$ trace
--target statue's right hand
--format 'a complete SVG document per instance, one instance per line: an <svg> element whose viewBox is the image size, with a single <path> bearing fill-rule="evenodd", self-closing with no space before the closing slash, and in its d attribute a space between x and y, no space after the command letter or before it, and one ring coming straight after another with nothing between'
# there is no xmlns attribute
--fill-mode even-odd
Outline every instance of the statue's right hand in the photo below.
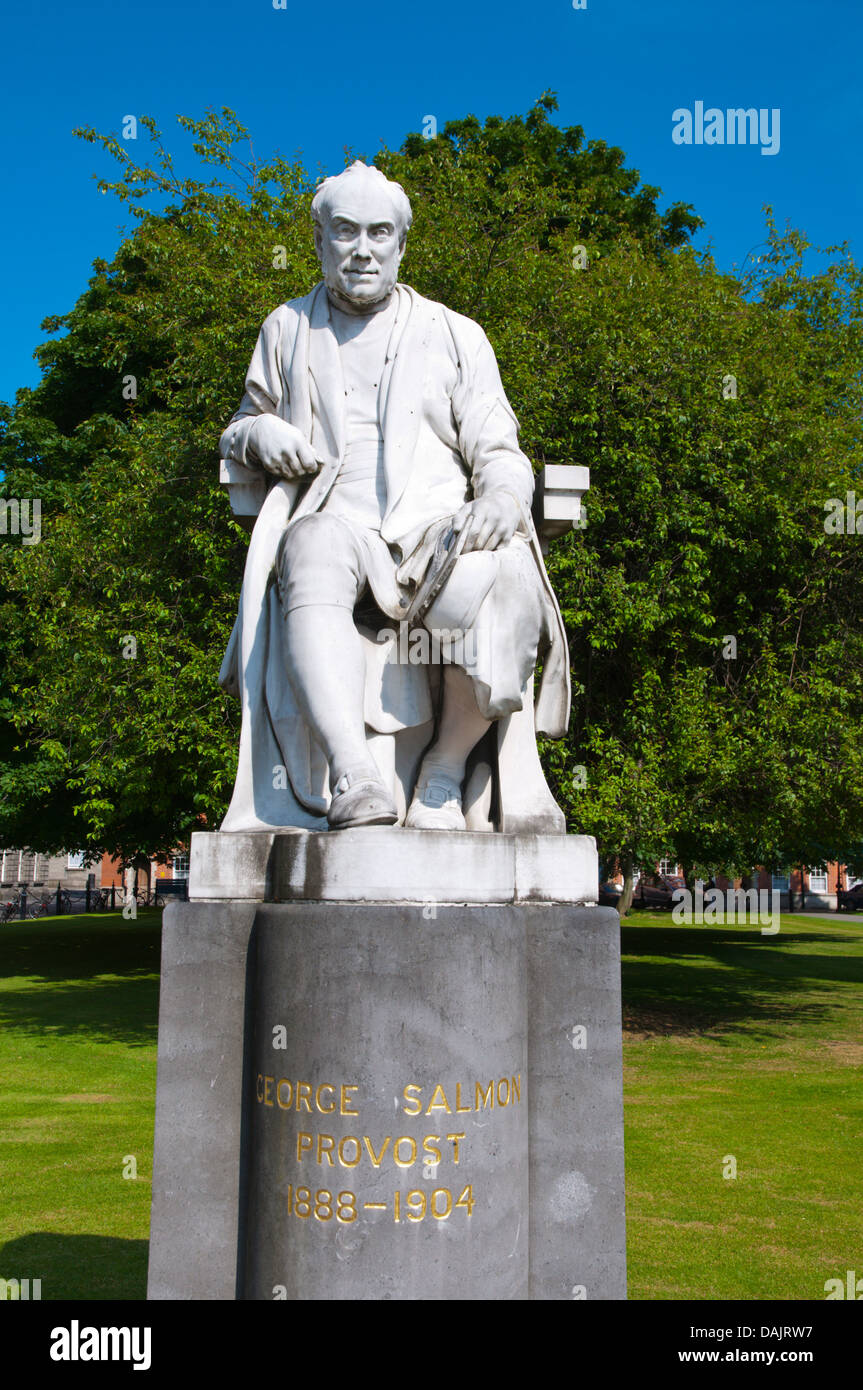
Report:
<svg viewBox="0 0 863 1390"><path fill-rule="evenodd" d="M265 469L282 478L295 479L317 471L318 464L311 446L299 430L276 415L265 414L257 418L250 439L251 450Z"/></svg>

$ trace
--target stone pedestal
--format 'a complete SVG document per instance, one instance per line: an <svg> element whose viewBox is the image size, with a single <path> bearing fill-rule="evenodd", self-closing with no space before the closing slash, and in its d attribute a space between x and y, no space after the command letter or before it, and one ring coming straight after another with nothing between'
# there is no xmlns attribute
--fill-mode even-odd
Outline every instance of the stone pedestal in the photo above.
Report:
<svg viewBox="0 0 863 1390"><path fill-rule="evenodd" d="M618 913L586 904L596 891L596 849L587 838L430 833L378 828L347 832L193 837L191 901L165 909L149 1298L498 1300L625 1298Z"/></svg>

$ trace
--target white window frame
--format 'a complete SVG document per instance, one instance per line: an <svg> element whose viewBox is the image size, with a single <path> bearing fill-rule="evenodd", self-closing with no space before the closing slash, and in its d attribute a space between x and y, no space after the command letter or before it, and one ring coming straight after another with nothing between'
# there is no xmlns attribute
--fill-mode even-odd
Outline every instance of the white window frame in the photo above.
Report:
<svg viewBox="0 0 863 1390"><path fill-rule="evenodd" d="M814 869L810 868L808 871L809 884L808 891L815 894L827 894L829 885L829 878L827 870Z"/></svg>
<svg viewBox="0 0 863 1390"><path fill-rule="evenodd" d="M190 866L188 853L172 856L172 874L174 880L188 880Z"/></svg>

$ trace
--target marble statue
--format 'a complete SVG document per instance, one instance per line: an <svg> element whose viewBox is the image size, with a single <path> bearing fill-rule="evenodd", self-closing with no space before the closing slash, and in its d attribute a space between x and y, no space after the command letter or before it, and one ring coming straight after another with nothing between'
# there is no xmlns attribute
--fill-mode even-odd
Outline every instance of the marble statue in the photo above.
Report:
<svg viewBox="0 0 863 1390"><path fill-rule="evenodd" d="M312 202L315 244L324 279L309 294L280 305L262 325L239 408L222 436L223 478L255 513L237 619L220 673L220 684L241 699L243 715L236 786L222 830L325 829L401 824L413 830L565 831L539 767L534 733L564 737L570 710L566 637L531 514L534 472L518 445L518 423L505 395L493 349L479 324L397 282L413 214L406 193L379 171L358 162L321 184ZM539 659L544 667L534 706L533 677Z"/></svg>

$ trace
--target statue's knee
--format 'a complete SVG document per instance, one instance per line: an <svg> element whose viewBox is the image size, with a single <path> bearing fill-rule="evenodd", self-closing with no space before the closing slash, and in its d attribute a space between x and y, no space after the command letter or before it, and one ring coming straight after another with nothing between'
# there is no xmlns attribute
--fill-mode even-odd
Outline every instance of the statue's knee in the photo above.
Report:
<svg viewBox="0 0 863 1390"><path fill-rule="evenodd" d="M279 544L276 562L277 572L289 574L297 568L305 569L310 565L314 567L330 563L337 563L345 552L345 530L333 519L320 514L311 514L298 520L286 529Z"/></svg>
<svg viewBox="0 0 863 1390"><path fill-rule="evenodd" d="M350 533L336 519L319 514L309 514L288 527L280 542L276 560L276 570L282 603L285 610L314 603L334 604L352 608L356 600L360 579L357 558Z"/></svg>

